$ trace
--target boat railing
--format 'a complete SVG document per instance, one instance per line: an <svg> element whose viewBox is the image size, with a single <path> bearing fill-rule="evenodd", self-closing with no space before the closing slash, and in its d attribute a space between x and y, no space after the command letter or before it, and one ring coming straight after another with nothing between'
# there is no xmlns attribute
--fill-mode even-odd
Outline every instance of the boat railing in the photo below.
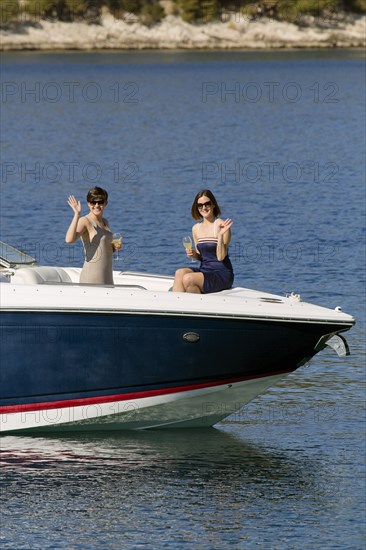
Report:
<svg viewBox="0 0 366 550"><path fill-rule="evenodd" d="M131 271L122 271L118 273L119 276L124 277L128 276L144 278L155 279L174 280L174 276L171 276L162 274L150 273L146 273Z"/></svg>

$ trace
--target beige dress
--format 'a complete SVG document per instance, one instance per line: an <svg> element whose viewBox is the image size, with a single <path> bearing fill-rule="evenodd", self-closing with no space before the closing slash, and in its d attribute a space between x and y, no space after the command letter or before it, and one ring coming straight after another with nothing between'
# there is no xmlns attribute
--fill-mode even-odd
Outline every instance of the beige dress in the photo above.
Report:
<svg viewBox="0 0 366 550"><path fill-rule="evenodd" d="M87 217L95 229L95 233L91 241L87 230L83 235L82 239L85 255L85 261L80 276L80 283L103 284L113 284L113 250L112 246L113 236L111 232L98 226L88 215Z"/></svg>

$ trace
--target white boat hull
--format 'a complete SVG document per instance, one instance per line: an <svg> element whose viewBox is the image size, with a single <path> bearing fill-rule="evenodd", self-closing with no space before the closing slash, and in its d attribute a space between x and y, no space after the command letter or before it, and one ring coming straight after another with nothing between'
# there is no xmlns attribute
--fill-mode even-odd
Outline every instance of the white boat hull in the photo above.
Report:
<svg viewBox="0 0 366 550"><path fill-rule="evenodd" d="M143 429L211 426L233 413L308 360L322 349L333 336L350 329L355 320L337 308L333 310L302 302L297 295L286 297L243 288L235 288L215 294L197 295L170 292L173 278L159 275L135 273L114 273L115 285L78 285L79 269L44 266L16 269L6 277L6 282L0 282L0 332L3 360L0 372L0 433L31 431L69 431ZM338 351L340 339L332 346Z"/></svg>
<svg viewBox="0 0 366 550"><path fill-rule="evenodd" d="M53 431L93 431L134 430L164 428L203 428L211 426L237 411L269 387L275 384L286 375L280 374L273 376L249 380L202 389L178 392L173 394L96 404L10 413L1 415L1 432L28 431L44 432Z"/></svg>

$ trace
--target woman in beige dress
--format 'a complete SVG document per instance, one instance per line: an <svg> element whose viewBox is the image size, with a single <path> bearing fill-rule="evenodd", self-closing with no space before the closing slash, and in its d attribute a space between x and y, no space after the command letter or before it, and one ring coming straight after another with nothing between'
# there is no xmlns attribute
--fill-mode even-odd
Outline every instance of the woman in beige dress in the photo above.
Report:
<svg viewBox="0 0 366 550"><path fill-rule="evenodd" d="M86 198L90 211L88 215L81 217L81 203L72 195L69 196L68 203L75 214L66 234L65 241L70 244L75 242L81 237L83 243L85 255L85 259L80 278L80 283L99 284L113 284L113 252L122 247L122 242L119 244L113 244L113 235L109 226L108 220L103 217L104 210L108 203L108 192L99 187L93 187L88 193Z"/></svg>

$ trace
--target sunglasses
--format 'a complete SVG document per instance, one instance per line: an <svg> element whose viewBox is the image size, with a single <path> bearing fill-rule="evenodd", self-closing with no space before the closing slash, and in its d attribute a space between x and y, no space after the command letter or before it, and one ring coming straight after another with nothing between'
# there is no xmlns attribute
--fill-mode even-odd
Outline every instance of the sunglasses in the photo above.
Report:
<svg viewBox="0 0 366 550"><path fill-rule="evenodd" d="M89 201L91 205L104 205L105 203L105 201L103 200L91 200Z"/></svg>
<svg viewBox="0 0 366 550"><path fill-rule="evenodd" d="M207 208L211 207L212 203L211 201L208 201L204 203L197 203L197 208L200 210L204 209L202 208Z"/></svg>

